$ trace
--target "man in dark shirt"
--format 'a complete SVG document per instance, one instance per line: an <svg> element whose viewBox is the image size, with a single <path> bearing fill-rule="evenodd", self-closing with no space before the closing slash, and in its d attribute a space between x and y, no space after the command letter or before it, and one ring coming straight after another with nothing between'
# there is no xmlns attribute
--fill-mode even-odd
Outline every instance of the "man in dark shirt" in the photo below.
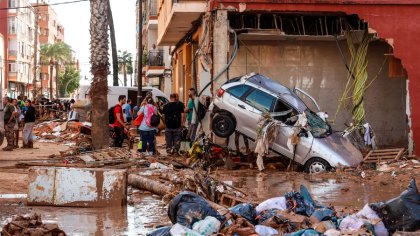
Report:
<svg viewBox="0 0 420 236"><path fill-rule="evenodd" d="M32 131L35 123L36 117L36 111L32 104L31 100L26 100L25 103L26 110L24 114L24 119L23 138L23 147L21 148L33 148L33 136Z"/></svg>
<svg viewBox="0 0 420 236"><path fill-rule="evenodd" d="M124 95L120 95L118 99L118 103L115 105L114 110L115 124L114 122L113 126L116 136L114 140L114 147L122 147L123 142L124 138L124 129L126 126L124 120L123 112L122 107L126 102L126 96Z"/></svg>
<svg viewBox="0 0 420 236"><path fill-rule="evenodd" d="M4 110L4 123L5 135L7 142L7 146L2 150L5 151L13 151L14 147L14 128L16 121L16 116L17 112L15 112L15 109L12 103L11 104L12 100L8 97L4 97L6 98L3 98Z"/></svg>
<svg viewBox="0 0 420 236"><path fill-rule="evenodd" d="M184 119L183 115L184 109L184 103L177 101L177 94L170 94L170 102L163 107L163 113L166 126L165 133L166 145L166 149L168 154L174 154L178 152L179 148L179 143L181 135L181 126Z"/></svg>

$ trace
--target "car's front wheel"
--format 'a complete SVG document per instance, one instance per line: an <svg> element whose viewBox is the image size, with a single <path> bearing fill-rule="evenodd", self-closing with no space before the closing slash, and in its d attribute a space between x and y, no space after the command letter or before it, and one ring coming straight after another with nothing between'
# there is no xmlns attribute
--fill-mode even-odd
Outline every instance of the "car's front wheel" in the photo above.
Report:
<svg viewBox="0 0 420 236"><path fill-rule="evenodd" d="M234 119L229 115L224 113L216 115L213 119L212 124L212 129L215 134L219 137L226 138L233 134L235 130L235 123Z"/></svg>
<svg viewBox="0 0 420 236"><path fill-rule="evenodd" d="M315 157L316 158L312 158L305 163L305 172L312 174L325 172L330 170L331 168L331 167L328 162L321 158Z"/></svg>

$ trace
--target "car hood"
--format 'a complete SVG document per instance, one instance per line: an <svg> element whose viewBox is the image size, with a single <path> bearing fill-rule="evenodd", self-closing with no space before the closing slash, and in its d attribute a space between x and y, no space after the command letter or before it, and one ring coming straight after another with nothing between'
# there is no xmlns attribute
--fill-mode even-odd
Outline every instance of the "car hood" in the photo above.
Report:
<svg viewBox="0 0 420 236"><path fill-rule="evenodd" d="M352 144L350 140L345 137L340 133L336 132L324 138L316 138L318 144L323 146L322 150L328 153L323 153L327 158L329 162L332 166L336 166L341 165L354 167L360 164L363 160L363 156L361 152Z"/></svg>

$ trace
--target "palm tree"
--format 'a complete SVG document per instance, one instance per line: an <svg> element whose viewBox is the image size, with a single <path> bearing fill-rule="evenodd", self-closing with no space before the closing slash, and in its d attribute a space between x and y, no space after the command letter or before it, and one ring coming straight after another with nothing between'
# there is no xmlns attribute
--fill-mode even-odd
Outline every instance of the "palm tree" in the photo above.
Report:
<svg viewBox="0 0 420 236"><path fill-rule="evenodd" d="M110 33L111 45L112 64L113 72L113 86L118 86L118 61L117 50L115 32L112 13L110 2L110 0L108 0L108 21Z"/></svg>
<svg viewBox="0 0 420 236"><path fill-rule="evenodd" d="M70 46L63 42L58 42L53 44L45 44L41 45L41 53L40 58L42 63L48 63L50 67L50 77L49 81L50 85L50 99L52 99L54 94L53 91L53 71L55 66L56 81L55 79L56 91L56 96L58 96L58 91L57 82L58 76L60 69L60 65L71 61L72 52Z"/></svg>
<svg viewBox="0 0 420 236"><path fill-rule="evenodd" d="M132 54L126 51L120 52L122 51L118 51L118 60L119 72L123 74L124 78L124 86L127 86L127 74L131 74L133 73L132 60Z"/></svg>
<svg viewBox="0 0 420 236"><path fill-rule="evenodd" d="M91 55L90 59L91 67L91 72L93 75L93 80L91 84L90 94L92 106L92 133L93 149L99 149L109 146L108 115L108 111L107 90L108 92L107 78L109 71L108 44L109 37L108 36L108 23L107 19L108 7L108 0L90 0L90 9L91 13L90 24L90 37L91 35L90 50Z"/></svg>

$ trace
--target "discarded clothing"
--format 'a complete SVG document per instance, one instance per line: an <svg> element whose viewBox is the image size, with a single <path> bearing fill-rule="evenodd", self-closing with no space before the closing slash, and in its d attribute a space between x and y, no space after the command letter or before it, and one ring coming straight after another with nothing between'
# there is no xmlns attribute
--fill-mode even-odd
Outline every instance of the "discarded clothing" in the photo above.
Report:
<svg viewBox="0 0 420 236"><path fill-rule="evenodd" d="M145 235L148 236L171 236L170 231L172 227L173 226L166 226L168 227L164 227L158 228L151 232Z"/></svg>
<svg viewBox="0 0 420 236"><path fill-rule="evenodd" d="M232 212L244 218L254 225L256 224L255 219L257 215L255 210L252 204L246 203L241 203L243 204L239 204L229 209Z"/></svg>

